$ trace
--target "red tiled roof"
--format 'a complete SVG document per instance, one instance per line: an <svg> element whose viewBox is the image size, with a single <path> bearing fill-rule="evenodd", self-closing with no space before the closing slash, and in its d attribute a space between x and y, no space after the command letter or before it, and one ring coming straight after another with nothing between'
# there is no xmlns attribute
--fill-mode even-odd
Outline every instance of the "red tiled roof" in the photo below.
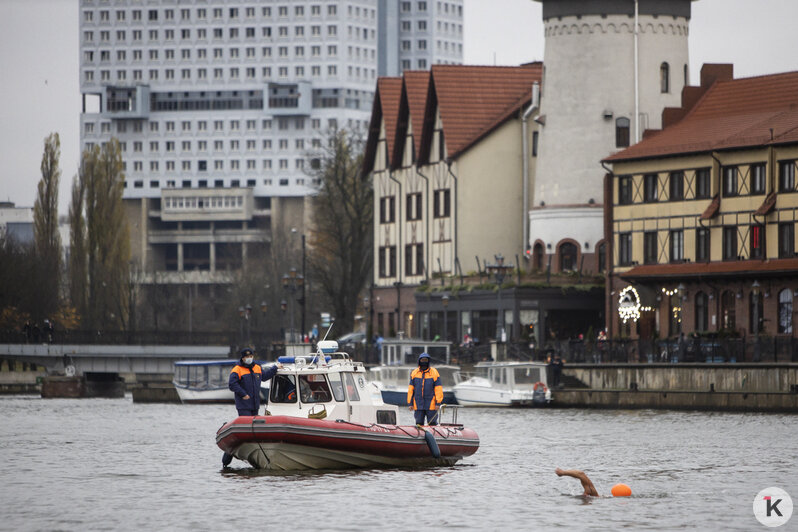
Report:
<svg viewBox="0 0 798 532"><path fill-rule="evenodd" d="M434 89L442 121L448 157L455 157L471 144L511 115L518 108L531 98L532 86L535 81L540 82L542 74L542 63L533 63L516 67L449 65L434 65L431 70Z"/></svg>
<svg viewBox="0 0 798 532"><path fill-rule="evenodd" d="M798 269L798 258L783 259L732 261L700 263L656 264L637 266L619 276L625 279L642 281L658 279L673 278L705 277L710 276L718 277L723 276L735 277L744 274L769 275L788 274L794 275Z"/></svg>
<svg viewBox="0 0 798 532"><path fill-rule="evenodd" d="M657 133L650 135L639 143L605 159L610 162L731 149L794 142L798 141L798 72L783 73L725 81L717 81L684 117L678 122Z"/></svg>
<svg viewBox="0 0 798 532"><path fill-rule="evenodd" d="M420 153L423 126L429 88L430 76L430 71L404 71L404 88L407 96L410 116L413 126L413 139L416 154Z"/></svg>
<svg viewBox="0 0 798 532"><path fill-rule="evenodd" d="M402 78L382 77L378 79L377 86L379 93L383 120L385 123L385 132L388 151L388 154L392 154L395 140L399 106L401 97L402 85Z"/></svg>

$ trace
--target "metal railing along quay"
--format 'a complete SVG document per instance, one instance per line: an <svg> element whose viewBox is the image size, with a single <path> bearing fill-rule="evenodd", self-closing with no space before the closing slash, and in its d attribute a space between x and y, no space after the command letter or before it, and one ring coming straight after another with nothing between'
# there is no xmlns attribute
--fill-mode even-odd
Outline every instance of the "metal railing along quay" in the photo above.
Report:
<svg viewBox="0 0 798 532"><path fill-rule="evenodd" d="M551 341L541 347L531 348L525 343L507 343L507 359L522 360L547 361L558 353L566 362L577 363L744 363L798 363L798 339L789 337L761 337L738 338L686 338L681 344L678 339L646 340L621 339L590 342L575 340ZM452 350L452 355L461 365L490 359L490 345L477 345L467 348L460 347Z"/></svg>

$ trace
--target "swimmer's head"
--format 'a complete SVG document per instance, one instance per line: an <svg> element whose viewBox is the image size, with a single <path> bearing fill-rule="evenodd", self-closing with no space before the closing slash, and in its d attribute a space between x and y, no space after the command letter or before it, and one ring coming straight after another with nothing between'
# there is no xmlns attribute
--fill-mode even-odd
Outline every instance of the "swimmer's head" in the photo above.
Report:
<svg viewBox="0 0 798 532"><path fill-rule="evenodd" d="M615 485L611 488L611 492L614 497L627 497L632 495L631 489L628 485L621 483Z"/></svg>

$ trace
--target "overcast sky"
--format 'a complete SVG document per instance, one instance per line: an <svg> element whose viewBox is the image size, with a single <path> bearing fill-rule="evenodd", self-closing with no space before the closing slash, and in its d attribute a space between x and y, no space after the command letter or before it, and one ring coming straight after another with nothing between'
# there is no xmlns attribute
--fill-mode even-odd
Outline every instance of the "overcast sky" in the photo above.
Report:
<svg viewBox="0 0 798 532"><path fill-rule="evenodd" d="M21 206L32 206L35 200L44 138L52 131L60 133L62 150L59 213L66 214L70 187L79 161L79 124L80 98L78 82L78 16L79 0L0 0L0 201L10 200ZM798 18L798 0L698 0L693 3L689 37L691 79L697 79L701 65L706 62L729 62L734 63L735 77L741 77L798 70L798 32L794 27ZM543 28L540 3L529 0L465 0L464 59L467 64L513 65L543 59Z"/></svg>

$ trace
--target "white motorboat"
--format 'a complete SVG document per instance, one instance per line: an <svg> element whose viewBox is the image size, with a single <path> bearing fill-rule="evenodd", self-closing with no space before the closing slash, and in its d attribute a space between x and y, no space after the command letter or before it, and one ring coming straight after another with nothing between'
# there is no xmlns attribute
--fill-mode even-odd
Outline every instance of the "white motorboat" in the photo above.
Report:
<svg viewBox="0 0 798 532"><path fill-rule="evenodd" d="M547 383L547 365L539 362L502 361L500 362L481 362L475 365L473 376L461 375L462 380L452 387L459 406L545 406L552 400L551 391Z"/></svg>
<svg viewBox="0 0 798 532"><path fill-rule="evenodd" d="M176 361L173 383L182 403L196 404L219 403L234 403L234 393L228 388L229 376L233 367L238 364L238 360L188 360L186 361ZM268 382L261 385L261 396L264 401L268 393Z"/></svg>

